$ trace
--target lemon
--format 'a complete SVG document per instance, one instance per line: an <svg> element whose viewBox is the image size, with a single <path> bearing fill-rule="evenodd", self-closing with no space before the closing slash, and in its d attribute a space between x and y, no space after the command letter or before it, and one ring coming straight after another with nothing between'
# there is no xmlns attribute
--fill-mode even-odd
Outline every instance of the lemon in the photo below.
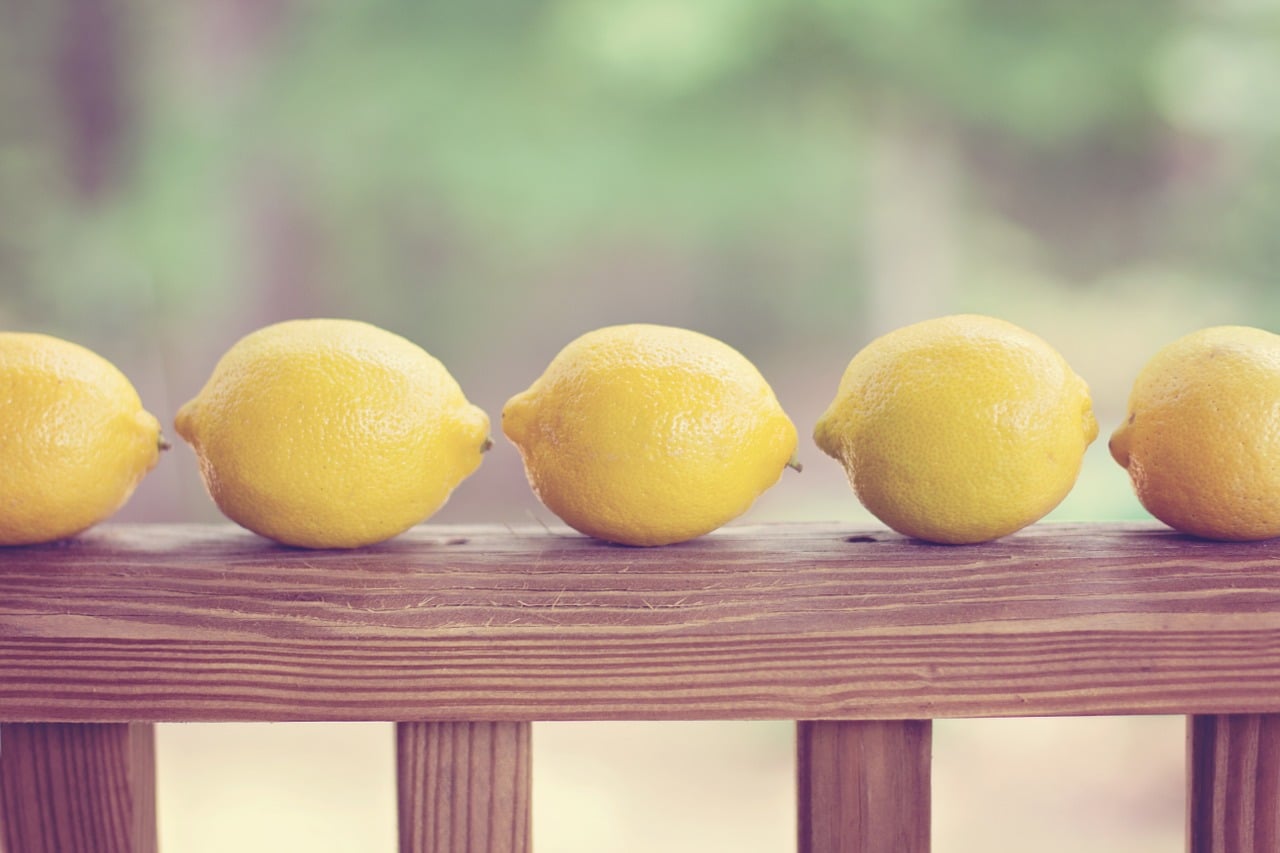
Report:
<svg viewBox="0 0 1280 853"><path fill-rule="evenodd" d="M869 343L847 366L834 401L816 424L814 439L821 449L844 465L854 492L870 512L894 530L919 539L950 544L982 542L1004 536L1038 520L1056 506L1075 484L1085 450L1099 433L1086 384L1047 342L1023 329L1000 319L977 315L956 315L929 320L895 330Z"/></svg>
<svg viewBox="0 0 1280 853"><path fill-rule="evenodd" d="M94 352L70 342L43 334L0 332L0 488L0 545L21 545L51 541L71 536L110 516L125 503L145 474L156 464L163 444L158 420L143 409L136 390L117 368Z"/></svg>
<svg viewBox="0 0 1280 853"><path fill-rule="evenodd" d="M196 451L204 484L225 516L256 533L289 545L313 548L351 548L386 540L427 518L443 504L455 487L478 467L488 443L489 422L484 412L469 403L455 380L439 361L405 338L365 323L338 318L288 321L262 328L238 341L221 357L203 390L177 412L175 429Z"/></svg>
<svg viewBox="0 0 1280 853"><path fill-rule="evenodd" d="M764 378L746 358L722 341L688 330L647 323L606 327L585 334L567 345L529 389L510 398L502 412L503 431L520 450L531 487L543 504L574 529L600 539L630 545L651 546L686 541L711 531L744 513L761 493L776 482L796 451L797 433Z"/></svg>
<svg viewBox="0 0 1280 853"><path fill-rule="evenodd" d="M1175 529L1206 538L1228 540L1256 540L1280 536L1280 336L1252 327L1220 326L1196 331L1160 349L1139 373L1129 399L1127 419L1111 436L1110 453L1127 471L1140 502L1154 516Z"/></svg>

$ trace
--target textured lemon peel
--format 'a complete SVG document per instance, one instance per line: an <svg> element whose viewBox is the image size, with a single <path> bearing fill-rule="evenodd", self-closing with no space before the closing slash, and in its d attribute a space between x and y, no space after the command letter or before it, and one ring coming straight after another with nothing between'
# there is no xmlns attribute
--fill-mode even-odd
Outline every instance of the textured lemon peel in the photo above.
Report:
<svg viewBox="0 0 1280 853"><path fill-rule="evenodd" d="M946 544L966 544L999 538L1038 520L1060 502L1076 481L1086 446L1098 435L1086 384L1046 342L1011 323L979 315L955 315L903 327L873 341L855 356L843 373L835 399L815 425L813 436L818 447L841 463L859 500L881 521L906 535Z"/></svg>
<svg viewBox="0 0 1280 853"><path fill-rule="evenodd" d="M174 427L195 448L205 486L226 517L253 531L286 544L314 548L352 548L383 541L430 517L480 464L489 430L488 416L469 402L442 364L412 342L377 327L355 321L322 319L285 322L256 331L235 344L219 361L204 389L178 411Z"/></svg>
<svg viewBox="0 0 1280 853"><path fill-rule="evenodd" d="M1219 326L1202 329L1171 342L1154 354L1135 379L1126 417L1108 441L1111 455L1126 470L1139 501L1155 517L1177 530L1208 539L1251 541L1280 537L1280 346L1280 336L1253 327Z"/></svg>
<svg viewBox="0 0 1280 853"><path fill-rule="evenodd" d="M532 490L544 505L570 526L588 535L623 544L648 546L670 544L705 534L747 511L758 495L775 483L796 453L797 433L762 376L741 354L719 340L687 330L644 324L608 327L585 334L562 349L531 387L509 399L503 410L502 429L520 452Z"/></svg>
<svg viewBox="0 0 1280 853"><path fill-rule="evenodd" d="M125 504L147 472L155 466L160 454L160 423L144 409L135 389L116 367L96 353L71 342L43 334L0 332L0 380L6 384L6 404L0 408L0 468L8 493L23 496L21 501L0 501L0 545L36 544L70 537L106 519Z"/></svg>

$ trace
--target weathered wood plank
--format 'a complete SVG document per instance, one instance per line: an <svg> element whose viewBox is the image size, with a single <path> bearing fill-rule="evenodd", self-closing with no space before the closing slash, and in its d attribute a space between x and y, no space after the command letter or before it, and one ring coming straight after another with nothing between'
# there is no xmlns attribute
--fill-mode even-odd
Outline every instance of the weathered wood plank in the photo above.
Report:
<svg viewBox="0 0 1280 853"><path fill-rule="evenodd" d="M399 846L401 853L528 853L531 846L530 806L531 754L531 725L526 722L431 722L397 724Z"/></svg>
<svg viewBox="0 0 1280 853"><path fill-rule="evenodd" d="M1190 853L1273 853L1280 849L1280 714L1192 716L1188 721L1188 836Z"/></svg>
<svg viewBox="0 0 1280 853"><path fill-rule="evenodd" d="M0 724L0 849L16 853L154 853L157 849L155 793L154 727L148 724L15 724Z"/></svg>
<svg viewBox="0 0 1280 853"><path fill-rule="evenodd" d="M684 545L650 549L612 547L575 535L491 527L423 527L382 545L347 553L287 549L226 526L103 526L68 544L0 550L0 721L706 719L923 719L959 716L1143 713L1280 713L1280 542L1234 544L1197 541L1153 526L1037 526L993 544L962 547L932 546L883 532L812 524L730 528Z"/></svg>
<svg viewBox="0 0 1280 853"><path fill-rule="evenodd" d="M932 727L931 721L909 720L905 721L802 721L797 724L798 821L800 853L928 853L930 848L931 806L931 759Z"/></svg>

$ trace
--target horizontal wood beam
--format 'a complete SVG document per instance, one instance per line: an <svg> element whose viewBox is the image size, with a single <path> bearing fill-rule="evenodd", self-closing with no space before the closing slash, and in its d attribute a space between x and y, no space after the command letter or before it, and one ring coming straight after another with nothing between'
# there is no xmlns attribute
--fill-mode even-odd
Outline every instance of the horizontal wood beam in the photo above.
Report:
<svg viewBox="0 0 1280 853"><path fill-rule="evenodd" d="M972 716L1277 713L1280 705L1280 542L1211 544L1147 525L1038 525L992 544L938 547L877 530L806 524L733 527L683 545L646 549L612 547L568 532L426 525L382 545L354 551L308 551L281 547L229 526L105 525L65 544L0 550L0 721L474 720L669 719L923 719Z"/></svg>

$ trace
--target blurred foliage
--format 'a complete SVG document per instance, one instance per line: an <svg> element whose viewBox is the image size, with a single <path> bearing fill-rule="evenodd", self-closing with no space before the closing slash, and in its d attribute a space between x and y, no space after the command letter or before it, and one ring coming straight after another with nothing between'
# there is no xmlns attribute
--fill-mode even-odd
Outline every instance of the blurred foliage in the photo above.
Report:
<svg viewBox="0 0 1280 853"><path fill-rule="evenodd" d="M938 233L903 233L887 243L867 239L867 217L894 200L895 177L875 182L876 150L920 146L949 167L956 187L918 206L952 205L939 222L966 246L957 280L1000 263L1004 243L983 241L986 234L1015 232L1035 249L1005 263L1070 287L1101 286L1119 270L1154 262L1236 288L1274 312L1280 175L1280 11L1261 0L1169 3L982 0L819 0L813 3L653 0L442 3L401 0L146 3L136 0L7 1L0 35L0 315L77 325L126 324L135 316L215 317L283 302L305 312L355 311L402 330L417 316L435 338L465 348L482 326L501 339L547 300L591 322L608 299L640 314L665 300L712 333L729 326L766 339L843 333L873 292L895 289L871 271L876 253L938 252ZM107 175L86 187L85 157L102 158ZM94 138L95 115L121 130Z"/></svg>
<svg viewBox="0 0 1280 853"><path fill-rule="evenodd" d="M906 0L902 2L846 3L824 0L823 8L837 38L848 48L848 56L877 86L894 88L909 97L920 98L965 124L1009 134L1027 145L1057 149L1094 136L1148 123L1155 114L1145 70L1176 22L1178 6L1130 0L1106 3L1083 3L1066 0L1020 3L1015 0Z"/></svg>

